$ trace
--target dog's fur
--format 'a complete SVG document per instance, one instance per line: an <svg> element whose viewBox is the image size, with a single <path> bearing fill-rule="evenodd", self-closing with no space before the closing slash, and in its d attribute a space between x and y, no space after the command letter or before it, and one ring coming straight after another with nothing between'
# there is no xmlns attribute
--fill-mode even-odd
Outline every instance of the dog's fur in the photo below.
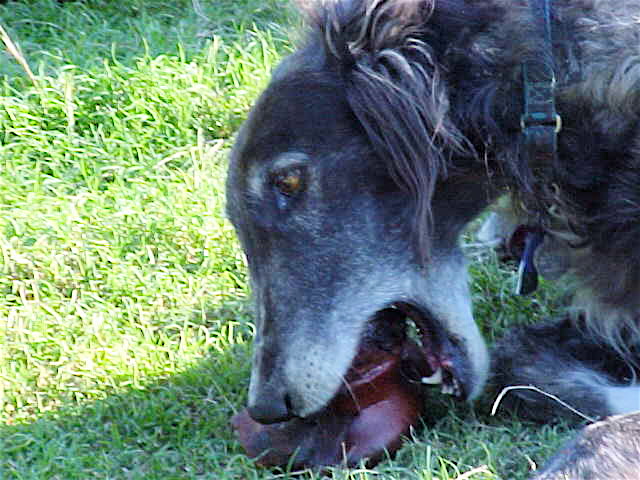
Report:
<svg viewBox="0 0 640 480"><path fill-rule="evenodd" d="M257 333L249 402L253 418L266 422L312 414L325 406L336 393L355 354L366 323L378 310L400 301L419 308L448 338L456 375L469 399L481 392L489 373L488 355L473 319L464 263L457 244L461 230L501 194L511 195L514 216L543 225L547 233L546 246L557 246L577 289L570 319L515 331L497 348L494 360L498 385L533 384L594 417L640 410L640 386L637 382L640 334L640 147L640 0L555 0L552 13L553 61L557 79L555 99L562 120L557 159L541 164L522 155L520 119L523 111L522 62L541 53L541 40L527 0L333 0L306 7L312 28L307 43L280 65L238 136L228 176L228 209L248 258L257 311ZM634 478L639 470L638 415L615 418L570 448L575 457L553 463L541 478ZM510 396L513 407L542 419L566 411L547 397L528 390ZM603 460L613 449L635 451L616 464ZM596 448L600 438L607 438L606 447Z"/></svg>

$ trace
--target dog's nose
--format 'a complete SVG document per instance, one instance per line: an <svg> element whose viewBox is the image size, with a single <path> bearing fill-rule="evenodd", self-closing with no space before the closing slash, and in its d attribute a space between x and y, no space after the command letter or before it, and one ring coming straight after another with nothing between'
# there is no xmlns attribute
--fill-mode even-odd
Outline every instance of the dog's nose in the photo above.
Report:
<svg viewBox="0 0 640 480"><path fill-rule="evenodd" d="M278 391L264 392L248 405L248 410L249 414L253 420L263 424L269 424L281 422L289 420L295 416L292 412L290 399L286 392L277 390Z"/></svg>

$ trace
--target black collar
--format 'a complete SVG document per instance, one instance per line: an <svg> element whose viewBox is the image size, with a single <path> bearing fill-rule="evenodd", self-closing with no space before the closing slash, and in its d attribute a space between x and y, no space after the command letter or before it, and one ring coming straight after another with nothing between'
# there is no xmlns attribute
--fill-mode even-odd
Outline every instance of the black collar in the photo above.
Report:
<svg viewBox="0 0 640 480"><path fill-rule="evenodd" d="M555 87L556 83L553 54L553 47L551 31L551 0L530 0L535 38L538 38L538 45L523 62L522 69L524 100L524 110L521 118L522 138L521 154L525 156L523 164L532 170L534 176L540 175L545 170L552 168L557 154L557 135L562 126L561 118L556 111L555 102ZM520 294L529 294L538 287L538 274L534 261L534 254L537 247L542 243L544 232L541 220L532 219L534 224L521 227L524 233L524 247L520 261L516 291Z"/></svg>
<svg viewBox="0 0 640 480"><path fill-rule="evenodd" d="M556 153L557 143L556 137L562 126L561 119L556 110L554 97L556 80L554 68L553 47L551 33L551 0L531 0L530 4L534 25L534 33L539 40L538 45L525 60L522 65L524 100L524 111L520 121L523 134L523 154L528 156L528 164L532 169L547 165L552 161Z"/></svg>

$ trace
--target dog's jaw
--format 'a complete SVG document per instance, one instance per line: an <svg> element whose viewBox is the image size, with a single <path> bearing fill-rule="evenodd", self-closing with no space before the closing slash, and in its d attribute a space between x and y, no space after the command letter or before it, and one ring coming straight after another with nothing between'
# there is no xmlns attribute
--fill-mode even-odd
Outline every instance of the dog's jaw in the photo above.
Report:
<svg viewBox="0 0 640 480"><path fill-rule="evenodd" d="M399 270L390 266L379 266L377 271L353 278L353 285L344 288L332 301L334 308L327 312L302 311L301 316L314 317L313 321L297 322L296 332L278 346L282 366L264 375L263 359L274 355L273 351L266 351L274 345L264 344L262 338L257 341L249 398L250 408L268 402L275 388L282 395L286 395L291 416L308 417L325 408L344 384L344 379L354 360L368 322L381 310L393 304L404 303L413 305L429 315L443 337L440 343L448 345L447 358L450 368L449 372L459 384L461 396L468 399L474 399L481 391L488 372L488 355L486 347L472 316L464 263L457 255L450 255L431 262L428 275L418 270ZM446 354L433 352L436 357Z"/></svg>
<svg viewBox="0 0 640 480"><path fill-rule="evenodd" d="M264 465L280 465L290 461L297 468L340 463L355 465L365 457L371 466L381 459L385 451L394 452L425 410L424 393L429 384L437 384L443 392L470 399L477 395L487 374L487 353L483 342L473 323L469 307L459 301L468 298L465 281L441 280L444 274L459 274L464 265L457 255L440 258L441 268L433 268L434 280L419 269L407 270L393 269L388 265L362 277L354 277L354 285L332 298L334 307L315 322L301 322L288 342L283 343L275 356L268 349L273 346L259 337L256 344L249 408L234 417L232 424L247 453ZM283 366L263 375L265 362ZM417 332L408 333L408 319L416 325ZM456 325L465 316L470 325ZM449 288L447 298L437 288ZM446 298L448 305L441 305L437 298ZM261 307L260 314L268 318L268 312ZM430 294L436 294L436 300L430 299ZM431 312L438 312L437 319Z"/></svg>

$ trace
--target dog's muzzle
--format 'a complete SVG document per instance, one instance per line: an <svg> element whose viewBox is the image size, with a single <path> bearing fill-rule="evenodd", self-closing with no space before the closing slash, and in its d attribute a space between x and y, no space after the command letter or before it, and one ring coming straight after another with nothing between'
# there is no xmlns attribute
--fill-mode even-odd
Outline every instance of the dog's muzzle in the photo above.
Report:
<svg viewBox="0 0 640 480"><path fill-rule="evenodd" d="M273 408L262 405L243 410L232 419L233 426L243 446L249 455L265 466L292 465L297 468L341 464L354 465L366 457L369 465L375 464L387 452L392 453L400 447L402 436L408 434L412 426L416 426L423 411L425 386L439 385L443 392L462 399L468 394L458 368L456 347L434 320L418 306L404 302L396 302L377 312L369 322L361 340L358 352L345 376L343 386L327 406L319 412L307 418L291 418L284 392L272 392L275 400ZM261 423L262 418L270 423Z"/></svg>

